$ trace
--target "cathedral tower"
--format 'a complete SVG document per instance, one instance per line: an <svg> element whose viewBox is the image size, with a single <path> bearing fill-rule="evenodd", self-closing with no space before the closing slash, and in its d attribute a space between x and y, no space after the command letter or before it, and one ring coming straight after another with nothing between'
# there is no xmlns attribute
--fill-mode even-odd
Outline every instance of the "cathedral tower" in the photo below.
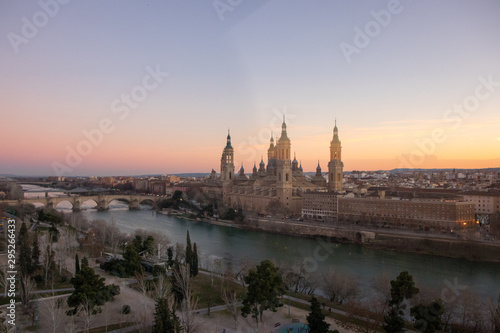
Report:
<svg viewBox="0 0 500 333"><path fill-rule="evenodd" d="M235 168L234 163L234 150L231 144L231 137L228 129L227 143L223 151L221 159L221 166L220 177L223 182L231 182L234 178L234 172Z"/></svg>
<svg viewBox="0 0 500 333"><path fill-rule="evenodd" d="M286 209L292 210L292 178L293 180L292 171L292 163L290 158L291 144L290 140L287 135L285 119L283 115L283 120L281 137L279 138L275 147L275 173L277 182L276 185L276 192L278 199Z"/></svg>
<svg viewBox="0 0 500 333"><path fill-rule="evenodd" d="M335 125L333 133L333 138L331 142L330 149L330 161L328 164L328 187L329 191L341 191L343 186L343 164L341 160L341 143L338 134L338 130L335 119Z"/></svg>

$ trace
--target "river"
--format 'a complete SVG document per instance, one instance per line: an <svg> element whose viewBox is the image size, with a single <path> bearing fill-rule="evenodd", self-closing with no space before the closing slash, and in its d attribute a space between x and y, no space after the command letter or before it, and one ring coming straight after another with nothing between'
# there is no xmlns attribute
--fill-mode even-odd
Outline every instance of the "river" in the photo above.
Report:
<svg viewBox="0 0 500 333"><path fill-rule="evenodd" d="M221 258L224 262L237 266L245 259L255 264L268 258L288 265L305 261L311 274L317 276L329 271L342 272L358 279L360 288L366 296L373 292L376 277L387 274L393 279L402 271L407 270L414 278L418 287L435 291L437 297L442 297L449 301L461 296L465 290L473 293L485 302L492 297L496 303L500 290L500 264L496 263L473 262L462 259L440 257L384 250L369 249L353 244L340 244L326 243L322 241L254 231L250 231L212 225L204 222L189 221L156 213L147 206L138 211L129 211L127 205L118 201L112 201L109 211L99 212L94 208L95 203L89 201L82 204L83 211L79 213L72 213L70 202L61 202L56 209L70 214L81 214L90 220L102 219L108 221L114 220L123 232L132 233L137 229L160 231L168 236L171 243L185 243L186 231L189 230L192 242L196 242L202 258L215 257ZM23 185L25 189L34 189L34 185ZM25 192L25 196L37 196L33 193ZM52 192L50 196L57 196L58 192Z"/></svg>

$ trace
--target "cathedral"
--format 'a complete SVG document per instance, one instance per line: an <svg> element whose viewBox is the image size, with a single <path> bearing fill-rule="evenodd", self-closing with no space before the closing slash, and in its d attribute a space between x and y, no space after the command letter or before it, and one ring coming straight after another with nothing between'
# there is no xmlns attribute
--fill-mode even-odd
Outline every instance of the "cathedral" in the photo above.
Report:
<svg viewBox="0 0 500 333"><path fill-rule="evenodd" d="M254 211L265 215L270 208L278 206L284 213L297 215L301 215L302 205L302 194L308 192L337 192L342 190L343 174L343 164L341 160L341 144L338 134L338 129L335 122L332 140L330 144L330 160L328 164L328 183L323 176L319 162L315 174L311 179L307 179L303 172L302 166L297 160L295 154L292 162L291 157L291 141L288 136L286 122L283 116L281 136L275 141L271 135L267 156L267 166L262 158L258 167L254 164L251 176L247 176L242 165L239 172L235 175L234 150L231 144L231 137L228 130L227 141L221 157L220 178L223 188L223 202L233 208Z"/></svg>

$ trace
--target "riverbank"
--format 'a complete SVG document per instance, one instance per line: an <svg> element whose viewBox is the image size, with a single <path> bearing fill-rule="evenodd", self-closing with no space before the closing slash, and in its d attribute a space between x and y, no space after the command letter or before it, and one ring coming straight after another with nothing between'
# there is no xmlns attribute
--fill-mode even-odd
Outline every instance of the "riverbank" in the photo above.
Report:
<svg viewBox="0 0 500 333"><path fill-rule="evenodd" d="M448 237L439 237L435 235L415 234L382 231L366 230L342 226L322 225L302 223L288 220L274 220L262 218L248 217L242 222L219 220L211 220L203 219L202 222L220 226L240 229L266 232L308 238L321 238L333 242L359 244L368 248L402 251L412 253L463 259L474 261L491 262L500 262L500 243L455 239Z"/></svg>

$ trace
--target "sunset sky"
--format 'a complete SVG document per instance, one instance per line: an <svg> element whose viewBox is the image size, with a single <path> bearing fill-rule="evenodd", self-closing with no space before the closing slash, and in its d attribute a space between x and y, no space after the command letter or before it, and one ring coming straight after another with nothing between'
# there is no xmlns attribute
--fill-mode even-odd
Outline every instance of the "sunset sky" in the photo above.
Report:
<svg viewBox="0 0 500 333"><path fill-rule="evenodd" d="M230 127L237 169L243 164L247 172L266 155L270 134L279 135L282 115L286 115L288 131L292 146L305 171L314 171L319 160L324 172L329 158L329 144L336 118L342 145L345 170L373 170L403 167L430 168L471 168L500 167L500 0L456 1L387 0L383 1L327 1L251 0L167 1L29 0L25 1L1 1L0 6L0 137L1 141L0 174L31 175L137 175L141 174L219 171L221 154Z"/></svg>

